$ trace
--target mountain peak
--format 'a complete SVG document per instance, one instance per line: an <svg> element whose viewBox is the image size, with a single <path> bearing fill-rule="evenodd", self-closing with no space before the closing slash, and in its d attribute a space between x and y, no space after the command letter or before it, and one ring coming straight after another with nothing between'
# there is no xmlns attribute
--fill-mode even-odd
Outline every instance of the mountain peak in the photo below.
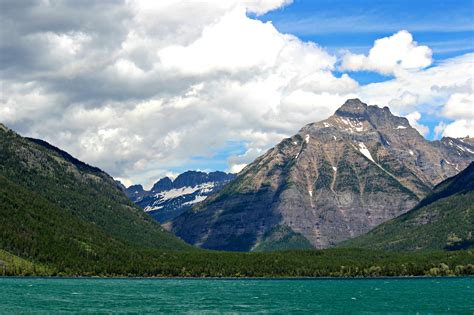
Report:
<svg viewBox="0 0 474 315"><path fill-rule="evenodd" d="M168 177L164 177L162 178L154 184L151 191L154 192L159 192L165 190L171 189L173 186L173 181Z"/></svg>
<svg viewBox="0 0 474 315"><path fill-rule="evenodd" d="M431 142L426 140L411 126L406 118L395 116L386 106L368 105L357 99L349 99L328 119L306 125L293 137L285 139L253 162L222 190L213 195L189 211L174 219L169 227L185 241L205 248L247 251L272 241L274 228L285 225L287 230L300 234L318 248L325 248L367 232L374 227L411 209L430 192L432 187L448 177L456 174L474 159L474 148L467 141L455 140Z"/></svg>
<svg viewBox="0 0 474 315"><path fill-rule="evenodd" d="M368 105L356 98L354 99L349 99L336 111L336 115L342 116L346 116L348 115L350 116L363 114L366 112Z"/></svg>

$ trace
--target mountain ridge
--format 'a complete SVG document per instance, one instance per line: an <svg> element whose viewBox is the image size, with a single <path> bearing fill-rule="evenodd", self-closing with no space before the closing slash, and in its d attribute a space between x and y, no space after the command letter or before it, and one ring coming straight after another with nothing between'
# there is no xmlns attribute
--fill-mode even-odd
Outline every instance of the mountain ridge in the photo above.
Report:
<svg viewBox="0 0 474 315"><path fill-rule="evenodd" d="M149 191L143 189L142 185L132 185L124 190L130 200L142 208L157 220L162 223L174 218L189 209L195 204L204 200L211 194L219 190L226 184L235 178L236 175L219 171L209 172L209 173L198 171L187 171L177 176L174 180L167 177L163 177L156 182Z"/></svg>
<svg viewBox="0 0 474 315"><path fill-rule="evenodd" d="M331 247L342 241L365 233L374 227L411 209L438 183L456 173L474 159L474 148L470 143L456 142L449 138L438 141L427 141L411 126L406 118L394 116L387 107L370 106L357 99L347 100L329 119L306 125L294 136L283 140L243 169L233 181L198 205L175 219L168 227L187 242L203 248L248 251L264 241L264 236L277 225L282 225L307 238L315 248Z"/></svg>
<svg viewBox="0 0 474 315"><path fill-rule="evenodd" d="M190 247L171 234L164 231L162 227L140 209L131 203L111 176L97 168L80 161L67 153L42 140L33 139L22 137L3 125L0 129L0 175L11 190L4 191L5 203L1 211L16 211L22 207L26 207L27 198L23 201L19 200L13 208L9 206L10 201L16 198L12 191L23 191L24 196L30 192L31 198L44 205L44 209L50 208L56 211L55 219L59 220L59 213L63 213L64 217L70 218L71 224L81 224L94 231L92 235L103 235L103 239L110 239L111 247L124 246L172 250L190 249ZM50 219L34 212L34 205L30 205L31 215L36 221L47 230L48 226L43 223ZM4 224L9 224L9 213L4 213ZM54 231L49 237L53 238L61 236ZM97 245L95 239L91 239L91 244ZM4 248L10 243L3 243ZM32 225L31 231L36 231Z"/></svg>

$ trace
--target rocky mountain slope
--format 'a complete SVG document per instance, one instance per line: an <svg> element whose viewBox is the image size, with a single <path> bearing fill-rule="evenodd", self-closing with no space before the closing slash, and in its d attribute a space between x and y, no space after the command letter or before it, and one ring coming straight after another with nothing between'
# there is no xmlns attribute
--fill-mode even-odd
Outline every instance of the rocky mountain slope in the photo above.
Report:
<svg viewBox="0 0 474 315"><path fill-rule="evenodd" d="M435 187L432 193L425 198L412 210L394 219L382 224L366 234L343 243L343 247L354 247L391 250L452 249L462 249L474 247L474 163L471 163L467 168L457 175L444 181Z"/></svg>
<svg viewBox="0 0 474 315"><path fill-rule="evenodd" d="M0 248L14 255L41 263L54 265L61 271L65 272L80 266L87 266L88 270L106 266L116 266L123 260L130 262L131 257L138 258L142 250L183 250L192 248L163 229L157 222L128 200L111 176L98 169L76 159L67 153L43 141L22 137L0 124Z"/></svg>
<svg viewBox="0 0 474 315"><path fill-rule="evenodd" d="M276 226L288 227L280 230L304 236L315 248L325 248L365 233L381 223L407 212L429 193L434 186L447 178L456 174L474 160L474 147L471 139L460 139L444 138L440 141L427 141L413 128L405 118L394 116L387 107L368 106L357 99L349 100L326 120L306 125L293 137L285 139L241 171L235 180L197 206L178 217L167 227L187 242L206 248L242 251L251 251L263 243L268 247L267 237Z"/></svg>
<svg viewBox="0 0 474 315"><path fill-rule="evenodd" d="M208 173L197 171L188 171L179 175L175 180L165 177L156 182L150 191L145 191L141 185L135 185L128 187L125 191L127 195L134 203L138 205L160 222L165 222L176 217L190 208L195 204L204 200L213 193L215 193L236 177L236 175L217 171Z"/></svg>

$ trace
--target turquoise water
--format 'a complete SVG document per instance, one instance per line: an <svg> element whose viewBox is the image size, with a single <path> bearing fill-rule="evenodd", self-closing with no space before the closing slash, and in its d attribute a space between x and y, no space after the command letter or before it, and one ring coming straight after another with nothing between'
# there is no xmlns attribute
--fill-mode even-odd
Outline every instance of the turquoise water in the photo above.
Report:
<svg viewBox="0 0 474 315"><path fill-rule="evenodd" d="M60 312L101 313L117 313L121 312L136 313L262 313L278 314L301 313L413 313L474 314L474 278L383 279L345 280L210 280L192 279L186 280L170 279L64 279L22 278L0 278L0 312L7 313L56 313Z"/></svg>

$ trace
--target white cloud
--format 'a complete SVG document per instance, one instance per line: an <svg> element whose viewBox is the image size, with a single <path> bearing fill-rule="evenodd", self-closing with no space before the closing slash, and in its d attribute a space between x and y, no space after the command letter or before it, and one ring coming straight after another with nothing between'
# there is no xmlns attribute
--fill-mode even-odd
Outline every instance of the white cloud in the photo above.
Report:
<svg viewBox="0 0 474 315"><path fill-rule="evenodd" d="M342 60L341 67L342 70L357 71L373 71L385 74L392 74L400 70L418 70L428 67L432 62L432 52L430 48L424 45L420 46L414 41L412 36L409 32L402 30L391 36L379 39L375 41L367 56L360 54L353 54L349 52L344 55Z"/></svg>
<svg viewBox="0 0 474 315"><path fill-rule="evenodd" d="M248 164L242 163L244 164L235 164L231 165L228 171L228 172L233 173L238 173Z"/></svg>
<svg viewBox="0 0 474 315"><path fill-rule="evenodd" d="M457 138L465 137L467 136L474 137L474 120L472 120L460 119L446 126L443 131L443 136L447 136Z"/></svg>
<svg viewBox="0 0 474 315"><path fill-rule="evenodd" d="M474 119L474 93L467 94L469 93L453 93L449 98L446 104L443 109L443 114L447 117L455 119Z"/></svg>
<svg viewBox="0 0 474 315"><path fill-rule="evenodd" d="M100 167L127 182L150 184L173 169L182 168L195 156L212 157L213 153L224 148L229 140L245 143L246 153L228 158L229 170L235 170L250 162L284 137L293 134L305 124L323 119L331 114L348 98L358 97L372 104L389 105L394 112L409 116L423 134L427 129L417 124L422 114L447 104L445 115L453 115L449 99L453 94L472 95L472 55L467 54L423 70L428 61L428 49L417 45L409 34L402 32L377 42L367 58L377 70L396 73L394 80L361 86L347 74L334 75L338 59L315 43L302 41L292 35L280 33L272 24L249 18L247 12L261 14L291 3L285 0L130 1L123 2L44 2L28 6L22 1L8 3L15 8L0 13L0 49L2 53L0 60L0 120L23 134L45 139L87 162ZM389 63L379 59L383 49L399 49L404 53L392 56ZM402 71L404 67L419 71Z"/></svg>
<svg viewBox="0 0 474 315"><path fill-rule="evenodd" d="M359 97L372 104L388 104L395 113L406 114L417 110L421 112L428 111L432 111L437 112L447 101L452 94L457 93L472 93L472 75L474 64L474 54L467 54L460 56L445 60L437 65L421 71L399 73L394 79L382 82L369 84L361 87L358 90Z"/></svg>
<svg viewBox="0 0 474 315"><path fill-rule="evenodd" d="M426 136L429 132L430 131L428 127L419 123L420 118L421 120L422 115L418 112L413 112L405 116L409 122L412 127L418 130L418 131L421 135Z"/></svg>
<svg viewBox="0 0 474 315"><path fill-rule="evenodd" d="M446 124L442 122L436 126L435 131L437 137L440 135L452 137L457 137L474 136L474 94L472 93L455 93L451 95L443 108L443 113L445 117L455 119L453 123Z"/></svg>
<svg viewBox="0 0 474 315"><path fill-rule="evenodd" d="M244 0L242 1L241 1L246 7L249 12L252 12L261 15L269 11L291 4L294 0Z"/></svg>

